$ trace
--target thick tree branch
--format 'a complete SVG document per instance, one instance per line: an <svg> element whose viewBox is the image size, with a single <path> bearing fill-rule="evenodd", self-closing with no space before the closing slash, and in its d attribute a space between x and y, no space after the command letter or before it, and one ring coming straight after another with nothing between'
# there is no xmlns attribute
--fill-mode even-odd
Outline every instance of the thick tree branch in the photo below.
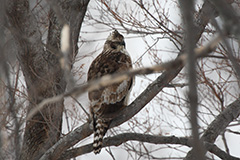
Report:
<svg viewBox="0 0 240 160"><path fill-rule="evenodd" d="M194 29L193 17L194 9L194 1L190 0L185 0L183 1L179 0L180 5L181 7L181 11L183 15L183 19L182 20L185 25L184 26L186 32L185 33L185 38L186 36L184 43L186 47L187 55L188 55L187 66L189 89L188 94L189 102L190 120L193 139L193 154L196 155L196 160L203 160L205 159L204 152L204 147L199 137L199 130L198 132L199 126L197 117L198 111L198 100L196 76L196 65L197 59L194 53L194 49L196 45L194 41L196 35Z"/></svg>
<svg viewBox="0 0 240 160"><path fill-rule="evenodd" d="M206 142L213 143L220 134L220 133L224 131L224 130L229 124L230 123L240 115L240 98L238 98L238 99L226 107L226 109L216 117L214 121L210 124L204 133L201 139ZM191 151L187 154L186 159L190 159L194 158L192 154L192 151Z"/></svg>
<svg viewBox="0 0 240 160"><path fill-rule="evenodd" d="M192 139L185 137L165 136L151 135L147 134L131 133L124 133L112 137L108 137L104 139L103 143L103 147L114 146L118 146L128 141L133 141L144 142L154 144L176 144L185 146L189 147L193 147L192 146L193 139ZM63 160L73 158L93 151L93 144L91 143L80 147L69 150L68 150L64 153L62 155L58 160ZM223 151L215 145L211 143L205 141L204 145L208 151L225 160L240 160L240 159L232 156Z"/></svg>
<svg viewBox="0 0 240 160"><path fill-rule="evenodd" d="M240 158L235 157L230 155L219 148L214 144L208 142L204 142L205 148L210 152L214 154L223 160L240 160Z"/></svg>
<svg viewBox="0 0 240 160"><path fill-rule="evenodd" d="M78 46L77 44L79 39L79 35L81 28L82 23L84 18L89 1L90 0L83 0L79 1L79 0L68 1L62 0L58 1L54 0L48 0L48 4L49 3L51 7L50 14L49 28L48 39L48 46L53 46L58 49L59 49L60 44L60 40L61 38L61 51L62 51L59 56L59 61L61 62L61 66L64 71L64 76L68 85L70 89L74 86L74 82L73 77L71 73L72 64L74 63L76 55L78 54ZM60 38L60 32L62 33Z"/></svg>
<svg viewBox="0 0 240 160"><path fill-rule="evenodd" d="M90 0L73 0L69 1L61 0L64 2L61 6L65 17L68 21L70 26L72 41L71 40L72 46L72 52L69 56L69 59L72 64L71 65L74 63L76 55L78 54L78 46L79 36L82 24L83 21L86 13L88 4Z"/></svg>
<svg viewBox="0 0 240 160"><path fill-rule="evenodd" d="M213 143L221 132L225 131L224 130L229 124L230 123L239 116L240 112L240 98L238 98L238 99L226 107L226 108L222 113L217 116L213 122L209 125L207 129L204 133L202 137L203 140L208 142Z"/></svg>
<svg viewBox="0 0 240 160"><path fill-rule="evenodd" d="M78 53L78 44L79 36L82 24L83 21L85 16L88 4L90 0L73 0L69 1L63 0L58 1L54 0L48 0L49 4L51 5L52 9L50 12L50 27L53 26L49 31L54 34L55 32L59 37L58 39L53 39L53 41L59 40L60 39L60 32L62 28L63 25L66 24L70 25L70 29L71 35L70 34L71 39L71 43L72 49L71 47L71 52L68 56L69 62L70 60L71 66L74 62L75 58ZM53 37L55 36L49 36L49 38Z"/></svg>
<svg viewBox="0 0 240 160"><path fill-rule="evenodd" d="M103 147L112 146L118 146L128 141L134 141L145 142L155 144L179 144L191 147L191 140L188 140L190 139L184 137L166 136L158 136L145 134L135 133L124 133L112 137L108 137L104 139L103 143ZM85 145L80 147L69 150L64 153L59 160L68 159L79 156L84 154L89 153L93 151L92 143Z"/></svg>

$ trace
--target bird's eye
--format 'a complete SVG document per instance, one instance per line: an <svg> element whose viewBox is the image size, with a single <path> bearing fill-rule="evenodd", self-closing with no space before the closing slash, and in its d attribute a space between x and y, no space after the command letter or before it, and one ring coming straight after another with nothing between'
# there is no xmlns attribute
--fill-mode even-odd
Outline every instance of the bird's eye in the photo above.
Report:
<svg viewBox="0 0 240 160"><path fill-rule="evenodd" d="M117 49L117 46L124 46L125 48L125 42L123 41L121 42L114 42L110 43L111 48L113 49Z"/></svg>
<svg viewBox="0 0 240 160"><path fill-rule="evenodd" d="M111 48L116 49L117 48L117 44L116 43L112 43L110 44Z"/></svg>

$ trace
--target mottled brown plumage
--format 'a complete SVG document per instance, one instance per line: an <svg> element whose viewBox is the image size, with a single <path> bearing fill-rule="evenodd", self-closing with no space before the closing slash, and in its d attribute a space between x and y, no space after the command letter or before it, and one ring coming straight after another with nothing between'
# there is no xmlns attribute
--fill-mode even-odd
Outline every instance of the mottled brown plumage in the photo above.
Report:
<svg viewBox="0 0 240 160"><path fill-rule="evenodd" d="M132 83L132 77L119 83L113 84L101 89L89 92L89 99L91 103L90 107L91 113L93 119L94 137L94 142L93 146L95 154L100 153L102 145L102 140L107 130L111 120L116 116L119 111L127 105L127 101L130 90ZM89 69L88 74L88 81L99 78L105 75L110 74L121 72L128 70L132 68L132 64L131 59L126 50L125 47L124 37L116 30L114 30L107 39L104 45L104 48L102 52L92 63Z"/></svg>

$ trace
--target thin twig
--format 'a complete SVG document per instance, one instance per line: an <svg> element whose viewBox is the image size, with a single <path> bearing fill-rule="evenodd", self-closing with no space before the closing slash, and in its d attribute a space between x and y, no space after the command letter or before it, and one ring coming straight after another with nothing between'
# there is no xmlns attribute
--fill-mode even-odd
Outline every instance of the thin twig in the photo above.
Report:
<svg viewBox="0 0 240 160"><path fill-rule="evenodd" d="M107 149L106 147L106 150L112 158L113 160L117 160L116 159L113 154L109 146Z"/></svg>
<svg viewBox="0 0 240 160"><path fill-rule="evenodd" d="M85 109L79 101L75 98L71 96L72 100L73 98L76 103L77 101L77 103L84 112L88 117L89 121L91 118L90 114L85 110Z"/></svg>
<svg viewBox="0 0 240 160"><path fill-rule="evenodd" d="M221 29L214 18L212 18L212 23L216 28L220 34L220 35L222 38L222 40L225 45L227 50L227 54L229 59L232 64L232 68L233 67L238 79L239 81L240 79L240 66L238 60L233 56L233 52L232 48L231 48L229 43L226 38L225 33L226 32L221 30Z"/></svg>

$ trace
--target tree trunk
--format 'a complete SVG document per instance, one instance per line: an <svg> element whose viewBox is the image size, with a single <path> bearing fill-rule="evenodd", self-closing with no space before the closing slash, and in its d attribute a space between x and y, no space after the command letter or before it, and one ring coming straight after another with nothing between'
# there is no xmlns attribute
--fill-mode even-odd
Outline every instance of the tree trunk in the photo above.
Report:
<svg viewBox="0 0 240 160"><path fill-rule="evenodd" d="M46 48L42 41L42 36L35 17L29 9L29 2L26 0L13 0L7 2L7 14L10 23L13 29L11 31L16 41L18 48L18 57L26 82L29 101L29 104L27 108L28 113L39 103L46 98L53 97L64 92L66 87L66 83L63 71L59 62L59 55L48 49L52 47L55 51L59 51L60 45L60 35L63 24L60 24L54 12L50 9L49 28ZM64 105L62 101L52 104L46 106L31 118L27 120L25 130L21 155L16 159L30 160L35 159L39 159L47 149L48 149L60 139L63 109ZM70 55L72 62L77 53L76 46L81 26L89 0L85 1L71 1L74 5L63 5L66 1L61 1L61 7L67 7L63 9L64 17L70 22L70 26L76 25L76 27L71 27L72 38L75 52ZM75 20L73 25L71 22L71 15L79 15L79 21Z"/></svg>

